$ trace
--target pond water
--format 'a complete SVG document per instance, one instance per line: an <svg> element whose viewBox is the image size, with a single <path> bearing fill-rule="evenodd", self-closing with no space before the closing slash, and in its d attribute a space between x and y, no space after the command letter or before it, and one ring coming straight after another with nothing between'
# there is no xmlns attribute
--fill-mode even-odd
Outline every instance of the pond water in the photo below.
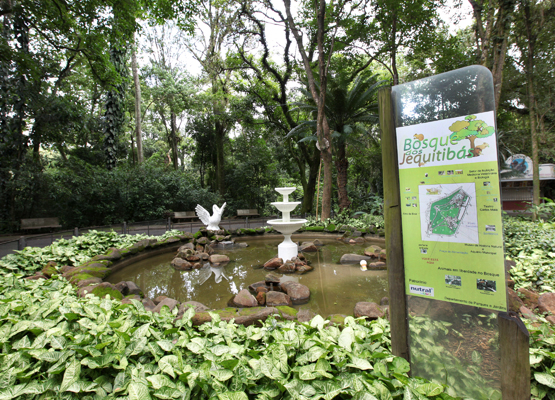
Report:
<svg viewBox="0 0 555 400"><path fill-rule="evenodd" d="M277 255L278 239L248 241L249 247L229 250L215 250L219 254L226 254L232 260L229 264L219 269L207 279L206 270L176 271L169 264L175 256L175 251L140 261L110 275L108 281L112 283L123 281L133 281L142 289L146 297L153 298L164 295L182 302L192 300L197 301L213 309L227 308L227 303L234 295L254 282L261 281L270 272L261 268L264 263ZM330 240L316 253L303 253L315 269L302 275L285 275L287 279L294 280L308 287L311 292L310 303L294 307L310 308L313 312L325 316L336 314L352 315L355 304L360 301L369 301L379 303L381 298L388 296L387 271L361 271L359 265L340 265L339 261L342 255L348 253L363 254L364 248L373 243L350 245ZM375 243L383 247L383 243Z"/></svg>

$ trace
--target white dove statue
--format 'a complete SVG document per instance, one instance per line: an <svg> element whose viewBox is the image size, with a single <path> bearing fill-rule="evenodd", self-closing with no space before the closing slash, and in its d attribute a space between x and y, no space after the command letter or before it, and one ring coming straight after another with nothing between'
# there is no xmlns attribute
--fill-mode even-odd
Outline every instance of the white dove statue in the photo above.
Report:
<svg viewBox="0 0 555 400"><path fill-rule="evenodd" d="M213 205L213 213L211 217L210 214L205 208L198 204L195 209L197 215L203 224L207 225L207 229L214 231L220 230L219 225L226 203L224 203L221 208L216 205Z"/></svg>

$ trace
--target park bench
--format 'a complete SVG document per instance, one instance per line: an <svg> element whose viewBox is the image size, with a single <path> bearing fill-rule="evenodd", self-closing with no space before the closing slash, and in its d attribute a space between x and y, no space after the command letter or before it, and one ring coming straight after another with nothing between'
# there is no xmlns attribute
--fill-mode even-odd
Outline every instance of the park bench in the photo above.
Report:
<svg viewBox="0 0 555 400"><path fill-rule="evenodd" d="M177 221L178 220L191 220L191 221L198 218L195 212L196 211L188 211L184 212L174 212L172 218Z"/></svg>
<svg viewBox="0 0 555 400"><path fill-rule="evenodd" d="M21 219L21 227L20 225L21 230L39 229L46 228L61 228L58 218L34 218L32 219Z"/></svg>
<svg viewBox="0 0 555 400"><path fill-rule="evenodd" d="M256 217L260 216L257 209L238 209L237 212L237 216L240 217Z"/></svg>

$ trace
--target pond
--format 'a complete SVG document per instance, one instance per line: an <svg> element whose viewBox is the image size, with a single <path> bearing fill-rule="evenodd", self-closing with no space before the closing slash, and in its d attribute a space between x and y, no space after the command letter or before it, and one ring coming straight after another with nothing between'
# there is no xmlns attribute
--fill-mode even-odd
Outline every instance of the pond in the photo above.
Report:
<svg viewBox="0 0 555 400"><path fill-rule="evenodd" d="M192 300L197 301L212 309L226 308L228 301L241 290L247 288L251 284L263 280L270 271L264 270L261 265L277 255L278 239L248 240L249 247L226 250L217 249L215 253L227 255L231 261L225 266L219 268L223 276L211 275L208 279L203 270L175 271L170 264L175 255L175 251L140 261L110 275L107 280L112 283L123 281L133 281L143 290L145 297L153 298L164 295L182 302ZM379 304L381 299L388 296L387 271L361 271L359 265L340 265L339 261L342 255L348 253L363 254L366 247L373 243L351 245L332 240L324 241L324 246L316 253L303 253L315 269L302 275L285 275L287 279L296 281L308 287L311 292L309 303L294 308L308 308L318 314L325 316L336 314L352 315L355 304L361 301L375 302ZM236 239L238 243L246 240ZM383 242L374 244L383 246Z"/></svg>

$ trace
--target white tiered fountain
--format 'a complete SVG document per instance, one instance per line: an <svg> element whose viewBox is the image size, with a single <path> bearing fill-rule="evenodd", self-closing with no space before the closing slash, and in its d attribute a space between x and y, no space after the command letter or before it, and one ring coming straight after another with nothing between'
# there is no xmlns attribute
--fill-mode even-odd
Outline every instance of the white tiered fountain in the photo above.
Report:
<svg viewBox="0 0 555 400"><path fill-rule="evenodd" d="M297 189L294 187L275 188L277 192L283 195L283 202L271 202L272 205L282 212L282 219L269 220L268 223L275 229L284 235L284 240L278 247L278 257L285 261L298 256L298 248L297 244L293 243L290 236L303 225L308 220L302 219L290 219L290 213L302 202L289 202L288 196Z"/></svg>

